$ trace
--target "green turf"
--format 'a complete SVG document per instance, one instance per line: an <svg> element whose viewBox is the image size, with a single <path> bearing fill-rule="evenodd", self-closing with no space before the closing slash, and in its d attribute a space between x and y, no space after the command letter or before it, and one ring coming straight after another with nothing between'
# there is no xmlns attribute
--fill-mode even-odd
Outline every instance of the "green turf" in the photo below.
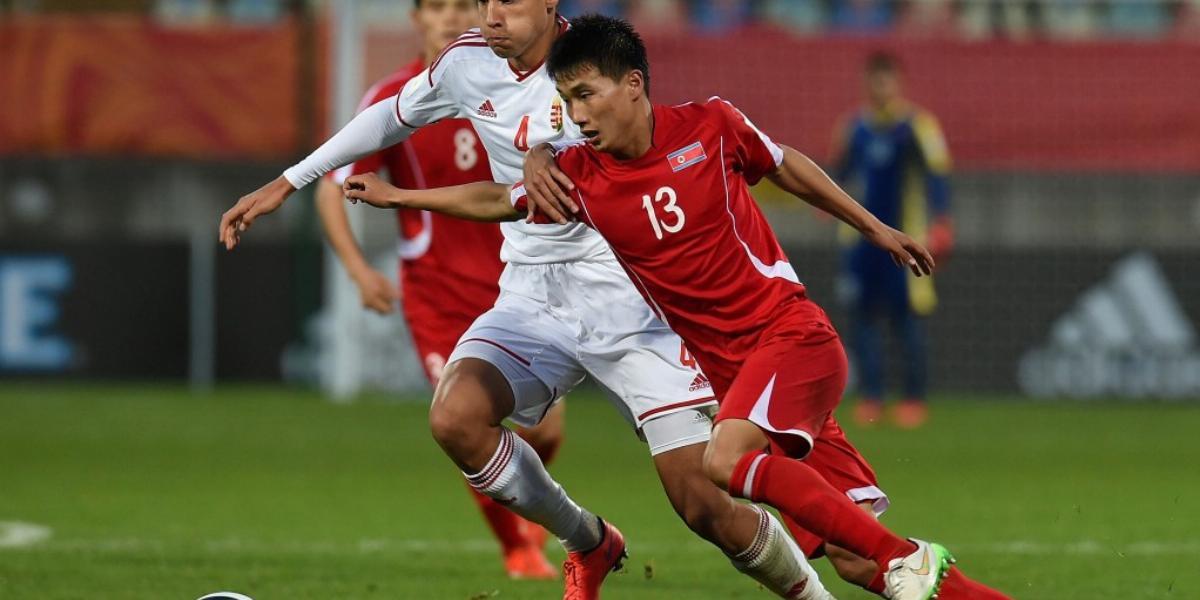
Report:
<svg viewBox="0 0 1200 600"><path fill-rule="evenodd" d="M347 406L327 405L312 394L273 388L230 388L208 397L192 397L175 388L124 386L45 387L10 384L0 387L0 522L18 521L52 527L52 537L32 546L0 549L0 599L73 599L189 599L226 587L265 600L360 598L554 598L558 585L508 581L459 477L425 432L424 403L363 402ZM1200 408L1166 405L1075 404L1049 405L990 399L941 399L930 427L919 433L850 430L851 436L875 465L895 504L885 521L899 531L937 539L955 551L966 571L1022 599L1200 598L1200 443ZM731 570L717 551L694 539L674 517L659 490L645 451L608 406L588 394L569 402L568 440L554 473L579 501L622 526L633 554L628 571L610 578L605 598L768 598L767 594ZM825 578L839 598L869 597L838 582L822 567Z"/></svg>

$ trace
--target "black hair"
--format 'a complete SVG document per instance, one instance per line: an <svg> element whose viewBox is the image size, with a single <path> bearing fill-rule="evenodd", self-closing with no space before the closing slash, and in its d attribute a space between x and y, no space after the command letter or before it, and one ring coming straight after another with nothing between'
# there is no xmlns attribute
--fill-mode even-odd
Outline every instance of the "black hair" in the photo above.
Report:
<svg viewBox="0 0 1200 600"><path fill-rule="evenodd" d="M643 40L629 23L621 19L594 14L588 14L571 20L569 28L559 36L552 46L547 62L548 73L557 79L560 75L571 75L588 66L594 67L604 76L617 80L633 70L639 70L643 75L645 93L649 98L650 86L650 75L647 54Z"/></svg>
<svg viewBox="0 0 1200 600"><path fill-rule="evenodd" d="M898 73L901 68L899 59L893 54L889 52L880 50L872 53L867 59L865 69L868 74L885 73Z"/></svg>

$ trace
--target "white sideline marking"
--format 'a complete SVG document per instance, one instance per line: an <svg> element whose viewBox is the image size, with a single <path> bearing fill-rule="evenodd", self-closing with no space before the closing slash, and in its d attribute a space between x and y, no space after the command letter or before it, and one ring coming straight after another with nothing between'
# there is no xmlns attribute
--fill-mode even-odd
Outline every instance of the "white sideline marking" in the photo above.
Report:
<svg viewBox="0 0 1200 600"><path fill-rule="evenodd" d="M2 521L0 525L0 549L9 548L21 548L33 545L49 538L53 531L48 527L35 524L16 521Z"/></svg>
<svg viewBox="0 0 1200 600"><path fill-rule="evenodd" d="M40 549L58 551L117 552L162 551L173 549L199 549L206 552L222 552L239 551L253 553L315 554L375 554L393 552L415 552L437 554L487 554L496 552L496 542L490 539L447 540L366 538L353 542L310 541L273 543L257 540L230 538L193 543L139 538L78 539L55 538L40 545ZM1200 540L1168 541L1149 540L1113 543L1090 540L1060 543L1025 540L980 543L949 543L948 547L957 552L966 553L1031 556L1056 555L1089 556L1111 555L1122 556L1200 556ZM0 523L0 548L24 548L47 539L51 533L49 528L23 523ZM645 556L659 553L708 554L716 551L713 547L697 539L682 543L644 542L631 544L631 549Z"/></svg>

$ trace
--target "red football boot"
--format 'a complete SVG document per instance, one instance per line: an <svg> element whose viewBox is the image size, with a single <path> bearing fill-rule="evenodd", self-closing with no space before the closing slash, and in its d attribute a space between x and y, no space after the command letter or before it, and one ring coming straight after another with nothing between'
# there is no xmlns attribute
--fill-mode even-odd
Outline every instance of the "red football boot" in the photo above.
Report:
<svg viewBox="0 0 1200 600"><path fill-rule="evenodd" d="M596 600L600 598L600 588L608 573L620 569L623 561L628 556L624 539L619 530L610 524L602 521L603 535L601 543L595 548L586 552L569 552L563 567L565 581L564 600Z"/></svg>

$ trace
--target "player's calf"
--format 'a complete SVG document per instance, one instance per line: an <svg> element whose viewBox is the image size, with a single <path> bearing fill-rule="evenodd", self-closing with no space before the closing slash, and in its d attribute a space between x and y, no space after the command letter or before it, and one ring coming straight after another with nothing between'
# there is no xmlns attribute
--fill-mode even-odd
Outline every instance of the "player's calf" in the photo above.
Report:
<svg viewBox="0 0 1200 600"><path fill-rule="evenodd" d="M712 483L702 468L706 445L701 441L709 436L708 418L700 419L689 412L681 412L650 421L644 425L643 432L652 449L655 465L669 500L677 513L690 529L722 550L736 569L757 581L780 597L798 600L823 600L830 597L798 546L794 543L778 520L758 507L738 502Z"/></svg>

